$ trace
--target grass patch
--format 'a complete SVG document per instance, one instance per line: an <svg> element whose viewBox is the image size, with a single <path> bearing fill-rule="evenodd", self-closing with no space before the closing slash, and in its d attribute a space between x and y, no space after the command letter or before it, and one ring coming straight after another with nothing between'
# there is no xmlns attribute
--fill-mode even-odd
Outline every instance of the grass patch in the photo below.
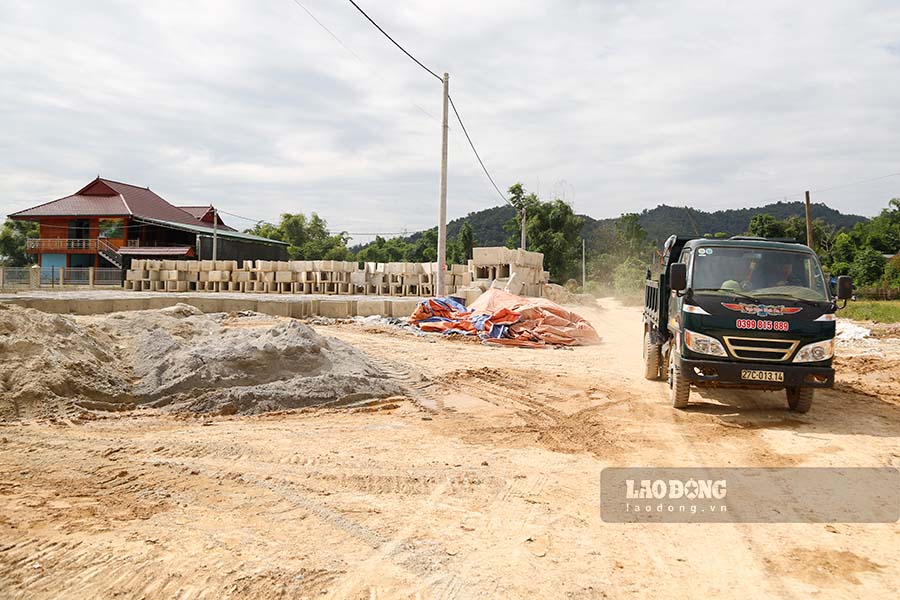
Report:
<svg viewBox="0 0 900 600"><path fill-rule="evenodd" d="M847 305L846 309L839 312L839 316L846 318L863 321L867 320L882 323L896 323L900 322L900 301L850 301Z"/></svg>

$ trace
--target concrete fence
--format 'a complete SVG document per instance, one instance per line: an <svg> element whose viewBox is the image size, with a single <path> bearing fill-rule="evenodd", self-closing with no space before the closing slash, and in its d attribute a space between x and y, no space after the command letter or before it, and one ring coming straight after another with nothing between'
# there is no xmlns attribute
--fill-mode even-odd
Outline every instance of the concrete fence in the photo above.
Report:
<svg viewBox="0 0 900 600"><path fill-rule="evenodd" d="M0 289L10 290L25 289L90 289L103 287L121 288L123 281L123 272L119 269L114 269L87 267L83 268L53 267L42 267L36 265L29 267L0 267Z"/></svg>

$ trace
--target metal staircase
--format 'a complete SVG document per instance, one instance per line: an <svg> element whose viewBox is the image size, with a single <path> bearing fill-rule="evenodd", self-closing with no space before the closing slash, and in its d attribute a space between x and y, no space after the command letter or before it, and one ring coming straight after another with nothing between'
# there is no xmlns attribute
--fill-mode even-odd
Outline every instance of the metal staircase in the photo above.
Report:
<svg viewBox="0 0 900 600"><path fill-rule="evenodd" d="M97 246L98 254L115 266L120 269L123 267L123 259L117 248L104 239L99 237L97 240Z"/></svg>

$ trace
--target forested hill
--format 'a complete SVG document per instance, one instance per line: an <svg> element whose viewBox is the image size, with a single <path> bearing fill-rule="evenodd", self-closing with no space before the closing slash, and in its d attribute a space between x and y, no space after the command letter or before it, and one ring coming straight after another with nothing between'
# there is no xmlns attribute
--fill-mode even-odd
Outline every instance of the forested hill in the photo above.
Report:
<svg viewBox="0 0 900 600"><path fill-rule="evenodd" d="M723 232L729 235L739 235L747 232L751 219L758 214L768 214L780 220L793 215L805 217L805 203L798 202L779 202L759 207L740 209L733 209L710 212L684 207L676 207L664 205L640 213L640 222L651 240L663 240L673 233L685 236L693 236ZM811 209L813 219L821 219L838 229L851 229L855 223L868 220L861 216L844 214L823 204L812 204ZM613 223L615 219L607 219L597 223Z"/></svg>
<svg viewBox="0 0 900 600"><path fill-rule="evenodd" d="M804 202L778 202L759 207L708 212L691 208L662 205L640 213L640 222L651 240L664 240L673 233L685 236L693 236L723 232L729 235L739 235L747 232L750 221L755 215L765 213L782 220L792 215L805 216ZM448 224L448 238L455 238L463 222L468 220L473 228L476 246L505 246L509 235L503 228L504 224L516 214L514 208L509 204L471 213L465 217L452 220ZM820 218L837 229L851 228L855 223L868 220L861 216L844 214L823 204L812 204L812 215L814 219ZM597 220L582 214L585 219L584 236L590 241L599 234L598 230L611 227L616 219ZM421 231L404 238L412 243L421 236ZM352 249L356 251L366 246L357 246Z"/></svg>

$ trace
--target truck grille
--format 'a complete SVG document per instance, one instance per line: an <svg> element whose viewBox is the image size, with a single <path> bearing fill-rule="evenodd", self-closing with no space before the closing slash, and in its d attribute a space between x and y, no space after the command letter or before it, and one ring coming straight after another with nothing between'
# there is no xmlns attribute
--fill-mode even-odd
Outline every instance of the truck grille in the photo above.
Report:
<svg viewBox="0 0 900 600"><path fill-rule="evenodd" d="M750 360L772 362L784 362L790 359L800 342L796 340L724 336L725 343L730 353L736 358L743 360Z"/></svg>

